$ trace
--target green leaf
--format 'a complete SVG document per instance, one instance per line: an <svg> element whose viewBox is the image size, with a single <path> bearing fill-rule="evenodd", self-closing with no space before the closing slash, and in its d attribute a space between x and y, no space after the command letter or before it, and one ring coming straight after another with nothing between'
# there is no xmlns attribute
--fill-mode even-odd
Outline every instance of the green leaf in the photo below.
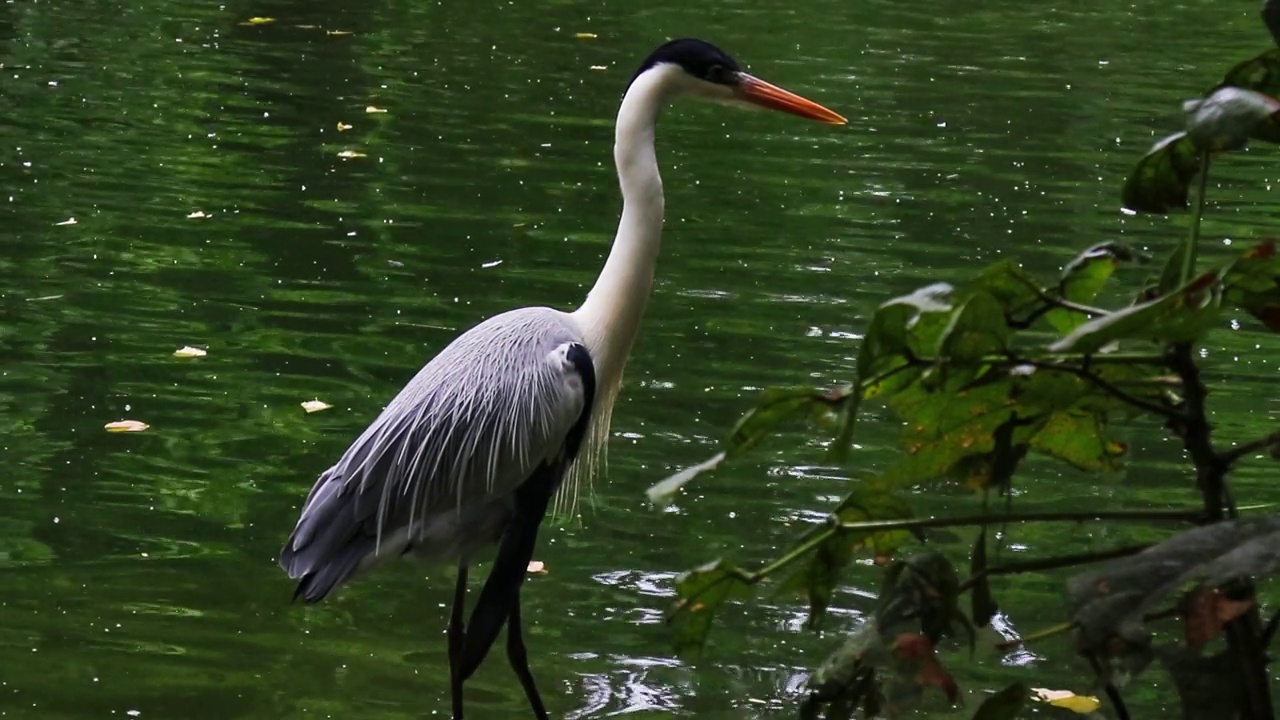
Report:
<svg viewBox="0 0 1280 720"><path fill-rule="evenodd" d="M883 479L894 485L906 485L943 478L964 458L989 453L995 448L995 432L1012 414L1009 399L1011 384L1006 374L993 381L969 386L952 377L935 387L927 387L922 383L917 383L889 400L890 407L906 422L900 441L905 453L884 472Z"/></svg>
<svg viewBox="0 0 1280 720"><path fill-rule="evenodd" d="M1005 316L1011 317L1043 303L1038 292L1039 284L1022 270L1014 261L1007 259L990 266L966 286L969 290L975 292L984 292L992 296L1000 305Z"/></svg>
<svg viewBox="0 0 1280 720"><path fill-rule="evenodd" d="M1256 91L1273 96L1280 96L1280 49L1272 49L1237 64L1226 73L1222 84Z"/></svg>
<svg viewBox="0 0 1280 720"><path fill-rule="evenodd" d="M668 621L673 626L673 641L675 652L682 657L696 657L703 649L715 614L722 604L731 599L747 596L750 589L745 573L729 562L718 560L682 574L676 581L677 600Z"/></svg>
<svg viewBox="0 0 1280 720"><path fill-rule="evenodd" d="M987 568L986 545L986 528L984 525L980 530L971 555L970 571L971 577L977 578L974 583L971 590L971 619L975 626L985 629L998 611L998 606L990 587L989 578L985 573Z"/></svg>
<svg viewBox="0 0 1280 720"><path fill-rule="evenodd" d="M1027 705L1030 697L1030 691L1027 685L1021 682L1016 682L984 700L971 720L1016 720Z"/></svg>
<svg viewBox="0 0 1280 720"><path fill-rule="evenodd" d="M831 533L831 525L823 524L805 533L792 549L813 540L819 534L830 533L830 537L820 545L803 566L789 576L779 587L778 594L805 593L810 601L809 627L816 628L822 621L834 590L858 549L868 548L875 556L888 556L913 536L906 530L874 531L841 530ZM841 523L910 519L913 515L910 506L881 482L860 483L836 508L833 516Z"/></svg>
<svg viewBox="0 0 1280 720"><path fill-rule="evenodd" d="M1157 296L1173 292L1182 283L1182 269L1187 250L1187 245L1192 242L1192 238L1186 236L1177 245L1173 251L1167 258L1163 266L1156 292Z"/></svg>
<svg viewBox="0 0 1280 720"><path fill-rule="evenodd" d="M1122 191L1122 202L1125 208L1140 212L1164 213L1174 208L1185 208L1188 204L1189 186L1201 167L1201 158L1194 142L1188 137L1186 132L1179 132L1161 140L1140 160L1124 185Z"/></svg>
<svg viewBox="0 0 1280 720"><path fill-rule="evenodd" d="M1275 240L1267 240L1248 251L1227 269L1223 277L1225 301L1247 311L1274 332L1280 332L1280 258L1276 254Z"/></svg>
<svg viewBox="0 0 1280 720"><path fill-rule="evenodd" d="M1214 326L1219 316L1221 285L1217 273L1205 273L1173 293L1108 314L1087 322L1065 337L1049 346L1051 352L1093 353L1118 340L1146 340L1158 343L1173 343L1194 341L1200 338Z"/></svg>
<svg viewBox="0 0 1280 720"><path fill-rule="evenodd" d="M1187 134L1198 150L1213 152L1243 149L1262 123L1273 122L1280 109L1280 101L1256 91L1229 86L1221 86L1203 98L1186 102L1183 107L1187 115Z"/></svg>
<svg viewBox="0 0 1280 720"><path fill-rule="evenodd" d="M1067 584L1072 619L1079 628L1079 647L1082 652L1094 652L1103 657L1116 650L1112 638L1118 638L1128 645L1142 645L1148 641L1142 626L1143 618L1168 596L1194 582L1201 587L1219 588L1240 578L1272 576L1280 569L1280 514L1263 517L1220 522L1186 531L1135 555L1111 562L1101 567L1072 577Z"/></svg>
<svg viewBox="0 0 1280 720"><path fill-rule="evenodd" d="M963 363L985 356L1003 353L1007 349L1010 331L1001 305L992 295L981 291L973 294L953 314L942 334L938 355L952 363Z"/></svg>
<svg viewBox="0 0 1280 720"><path fill-rule="evenodd" d="M1113 242L1105 242L1089 248L1069 262L1063 269L1058 286L1058 295L1064 299L1077 304L1087 304L1092 302L1120 263L1134 260L1137 256L1126 246ZM1056 307L1046 314L1046 320L1060 333L1068 333L1089 319L1084 314Z"/></svg>
<svg viewBox="0 0 1280 720"><path fill-rule="evenodd" d="M1082 470L1093 472L1115 471L1120 469L1122 460L1128 449L1122 444L1108 440L1105 435L1103 421L1097 414L1078 412L1059 412L1052 415L1031 440L1030 444L1033 449L1043 454L1063 460Z"/></svg>
<svg viewBox="0 0 1280 720"><path fill-rule="evenodd" d="M906 363L908 359L932 354L938 345L938 339L949 320L953 287L945 283L935 283L908 295L892 299L881 305L872 318L860 349L858 360L858 377L868 380L880 373Z"/></svg>

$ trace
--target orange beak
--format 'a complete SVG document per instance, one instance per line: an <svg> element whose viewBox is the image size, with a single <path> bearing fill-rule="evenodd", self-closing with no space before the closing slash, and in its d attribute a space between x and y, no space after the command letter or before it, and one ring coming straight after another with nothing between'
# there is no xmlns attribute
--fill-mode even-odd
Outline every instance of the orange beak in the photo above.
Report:
<svg viewBox="0 0 1280 720"><path fill-rule="evenodd" d="M843 125L847 123L846 118L823 106L746 73L738 73L737 91L742 100L762 107L785 112L809 119L831 124Z"/></svg>

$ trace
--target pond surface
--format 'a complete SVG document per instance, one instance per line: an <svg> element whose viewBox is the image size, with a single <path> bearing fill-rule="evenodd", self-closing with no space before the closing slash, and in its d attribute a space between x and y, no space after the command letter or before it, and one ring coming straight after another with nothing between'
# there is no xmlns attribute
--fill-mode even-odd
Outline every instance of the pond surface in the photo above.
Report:
<svg viewBox="0 0 1280 720"><path fill-rule="evenodd" d="M636 63L663 39L684 34L711 39L762 76L841 111L851 123L838 129L777 115L689 105L667 112L658 131L669 218L657 286L614 418L609 474L574 521L546 530L537 556L549 569L524 592L534 670L554 717L790 718L806 674L868 605L875 574L853 573L824 636L803 631L804 606L769 594L723 614L702 663L675 661L663 621L676 572L719 556L756 564L785 546L849 487L798 434L694 487L665 513L648 507L642 490L671 470L703 459L763 386L847 381L867 317L886 298L1010 255L1046 275L1094 241L1119 239L1162 256L1184 232L1187 220L1124 216L1117 191L1132 162L1156 139L1177 129L1179 102L1215 83L1228 65L1268 46L1255 4L1215 0L1045 3L804 0L798 3L455 3L406 0L211 3L18 1L0 4L0 248L0 449L0 716L20 718L410 718L447 716L446 614L451 576L400 563L363 579L316 608L296 606L274 559L313 480L431 355L465 327L514 305L576 306L605 257L619 205L610 149L617 100ZM1136 461L1124 478L1101 481L1033 464L1022 507L1175 506L1193 500L1177 447L1146 425L1130 436ZM1247 322L1206 350L1215 390L1224 437L1253 437L1274 426L1274 344ZM1266 147L1225 162L1205 231L1216 243L1265 235L1274 222ZM1056 687L1084 675L1062 642L958 672L973 694L1013 676ZM1031 631L1062 619L1060 578L1003 583L1009 630ZM467 687L474 718L527 718L519 687L497 652ZM1016 532L1017 551L1103 547L1155 532L1094 525ZM871 414L854 461L862 469L882 467L894 428ZM1259 471L1241 475L1237 495L1254 502L1280 499ZM960 493L927 501L923 510L976 510L978 499ZM146 433L106 434L102 425L125 418L149 423ZM318 397L334 407L309 416L298 404ZM172 357L184 344L208 348L202 359Z"/></svg>

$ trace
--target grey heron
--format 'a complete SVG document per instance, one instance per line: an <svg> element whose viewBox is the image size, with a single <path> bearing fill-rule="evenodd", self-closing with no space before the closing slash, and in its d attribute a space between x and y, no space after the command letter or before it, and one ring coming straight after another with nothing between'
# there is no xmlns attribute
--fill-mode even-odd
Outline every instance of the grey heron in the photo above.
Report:
<svg viewBox="0 0 1280 720"><path fill-rule="evenodd" d="M552 501L575 497L578 485L594 473L607 438L612 408L651 290L663 225L664 197L655 151L655 124L661 109L680 96L775 109L833 125L847 122L837 113L746 73L735 60L709 42L681 38L661 45L641 65L626 88L616 119L614 157L624 203L616 235L599 277L580 307L570 313L542 306L514 309L489 318L464 332L429 361L313 485L278 562L297 584L295 597L314 604L351 578L387 559L404 555L438 564L456 562L458 572L447 634L453 719L463 718L462 685L478 667L506 624L508 657L537 719L548 717L529 668L521 625L519 594L541 524ZM497 544L496 558L468 620L463 619L469 564L476 553Z"/></svg>

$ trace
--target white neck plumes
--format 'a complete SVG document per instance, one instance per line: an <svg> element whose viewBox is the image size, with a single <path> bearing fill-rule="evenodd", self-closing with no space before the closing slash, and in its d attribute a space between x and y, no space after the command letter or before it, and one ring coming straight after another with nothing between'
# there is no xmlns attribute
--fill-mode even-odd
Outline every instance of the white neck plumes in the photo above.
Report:
<svg viewBox="0 0 1280 720"><path fill-rule="evenodd" d="M584 334L596 370L597 394L591 429L579 460L575 464L571 486L593 475L607 439L612 406L619 388L625 364L637 334L652 287L655 267L660 249L664 208L663 190L655 152L655 125L659 113L681 81L682 69L661 64L639 75L628 89L617 115L614 154L623 200L623 208L616 235L602 271L583 304L571 315Z"/></svg>

